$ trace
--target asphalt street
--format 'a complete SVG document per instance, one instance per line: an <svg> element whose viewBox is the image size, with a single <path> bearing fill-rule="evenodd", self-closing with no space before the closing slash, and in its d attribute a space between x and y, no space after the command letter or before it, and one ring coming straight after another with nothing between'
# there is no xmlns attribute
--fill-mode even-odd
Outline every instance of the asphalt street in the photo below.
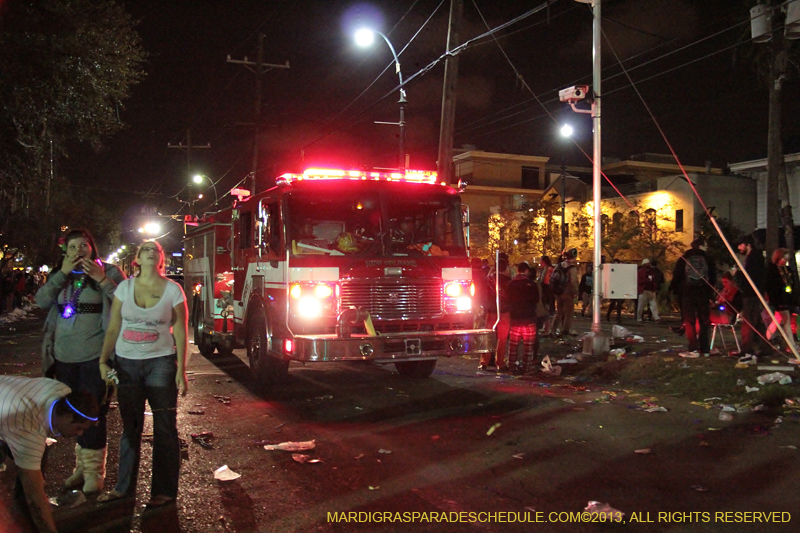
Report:
<svg viewBox="0 0 800 533"><path fill-rule="evenodd" d="M357 364L291 365L288 382L269 394L253 389L242 350L227 358L202 356L192 347L189 396L179 400L179 431L186 444L177 505L150 512L140 507L148 498L151 443L146 428L137 498L100 506L92 497L74 508L62 505L56 511L60 532L186 532L505 531L768 532L797 531L800 514L795 484L800 475L800 425L796 416L777 423L772 415L759 412L734 413L732 421L719 420L720 411L677 394L658 397L606 383L580 380L570 364L561 377L538 375L528 379L477 371L477 356L441 360L431 378L422 380L402 379L392 368ZM0 327L0 363L3 373L38 376L39 319ZM684 342L667 327L678 322L668 318L665 324L624 324L644 339L636 350L641 357L674 357ZM74 443L63 441L52 446L46 473L48 495L65 497L59 487L69 473ZM14 466L0 473L0 522L5 532L25 531L11 502ZM111 410L109 428L109 487L114 484L120 424L117 410ZM599 517L580 514L591 501L608 503L624 522L598 523ZM545 340L541 350L558 358L576 351L580 343ZM314 449L298 452L265 450L263 445L314 441ZM240 477L231 481L215 480L214 471L225 465ZM575 330L588 331L590 321L578 317ZM199 441L191 434L212 433Z"/></svg>

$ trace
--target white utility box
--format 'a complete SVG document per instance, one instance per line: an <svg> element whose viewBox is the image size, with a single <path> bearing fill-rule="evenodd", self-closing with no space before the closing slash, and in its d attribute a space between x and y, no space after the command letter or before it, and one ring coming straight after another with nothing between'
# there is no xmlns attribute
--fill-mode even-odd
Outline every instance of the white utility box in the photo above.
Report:
<svg viewBox="0 0 800 533"><path fill-rule="evenodd" d="M637 299L637 272L638 266L635 264L629 264L607 263L602 265L601 277L602 297L608 299Z"/></svg>

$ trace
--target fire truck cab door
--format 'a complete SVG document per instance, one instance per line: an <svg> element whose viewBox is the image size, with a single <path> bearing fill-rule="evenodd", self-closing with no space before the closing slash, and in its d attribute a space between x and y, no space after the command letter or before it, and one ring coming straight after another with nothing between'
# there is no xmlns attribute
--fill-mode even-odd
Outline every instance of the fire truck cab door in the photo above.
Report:
<svg viewBox="0 0 800 533"><path fill-rule="evenodd" d="M261 270L270 268L270 262L279 259L279 246L280 242L278 202L274 199L266 198L259 200L257 205L250 209L242 209L240 216L238 230L235 235L236 268L234 270L234 299L242 303L242 307L246 308L250 293L253 289L251 277L255 275L264 275Z"/></svg>

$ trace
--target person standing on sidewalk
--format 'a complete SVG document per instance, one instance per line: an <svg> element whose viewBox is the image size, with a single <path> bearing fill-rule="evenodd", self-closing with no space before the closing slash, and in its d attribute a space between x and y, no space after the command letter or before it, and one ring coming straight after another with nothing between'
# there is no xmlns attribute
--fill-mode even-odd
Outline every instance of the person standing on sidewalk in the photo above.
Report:
<svg viewBox="0 0 800 533"><path fill-rule="evenodd" d="M705 253L705 240L696 238L691 244L691 248L684 253L677 261L673 273L673 284L678 287L682 287L682 319L688 343L688 351L680 353L681 357L694 358L709 354L710 305L714 298L714 287L716 283L716 268L712 258Z"/></svg>
<svg viewBox="0 0 800 533"><path fill-rule="evenodd" d="M591 309L592 304L593 284L593 264L591 262L587 264L585 273L581 277L579 285L579 297L582 303L581 316L585 316L586 309Z"/></svg>
<svg viewBox="0 0 800 533"><path fill-rule="evenodd" d="M36 301L40 308L50 311L45 322L42 352L44 373L46 377L54 370L54 377L74 390L88 390L100 406L99 422L77 438L75 469L65 482L65 488L81 487L84 493L93 493L103 490L106 470L107 429L106 416L108 409L107 386L101 376L98 364L106 330L108 326L113 296L118 284L126 277L116 266L99 261L97 245L87 230L77 229L69 232L64 238L65 252L60 268L55 268L48 280L36 293Z"/></svg>
<svg viewBox="0 0 800 533"><path fill-rule="evenodd" d="M775 321L771 321L766 331L766 338L770 341L780 325L793 348L794 344L794 336L791 329L791 318L792 310L796 307L798 287L795 283L795 277L788 264L789 252L786 248L777 248L772 255L772 259L766 267L765 284L765 291L767 295L775 317ZM787 352L792 350L787 344Z"/></svg>
<svg viewBox="0 0 800 533"><path fill-rule="evenodd" d="M555 314L555 296L549 288L550 278L554 269L550 256L542 255L540 259L540 266L538 274L538 281L542 289L541 299L544 306L548 312L548 316L543 322L543 327L537 333L538 336L547 336L551 334L552 330L552 325Z"/></svg>
<svg viewBox="0 0 800 533"><path fill-rule="evenodd" d="M508 347L508 338L510 330L510 315L507 308L507 294L506 289L511 279L508 273L508 262L507 255L501 253L496 270L491 270L486 280L487 307L488 311L486 327L493 329L498 317L497 300L498 288L500 305L499 314L500 319L496 329L497 343L494 358L498 371L505 371L509 368L505 360ZM492 353L485 353L481 355L479 370L487 370L491 365Z"/></svg>
<svg viewBox="0 0 800 533"><path fill-rule="evenodd" d="M61 436L68 438L81 435L98 422L99 408L93 396L87 391L72 392L68 386L61 382L47 378L32 378L16 376L0 376L0 464L8 456L12 457L17 468L17 476L14 493L15 498L24 514L28 514L39 533L53 533L57 531L50 504L45 489L45 482L42 469L47 448L46 438ZM2 531L12 530L9 524L2 524Z"/></svg>
<svg viewBox="0 0 800 533"><path fill-rule="evenodd" d="M658 276L656 271L647 257L642 260L642 266L638 269L637 276L638 299L636 317L637 322L643 322L643 314L645 307L649 305L653 321L657 322L660 320L658 312L658 305L656 297L658 289Z"/></svg>
<svg viewBox="0 0 800 533"><path fill-rule="evenodd" d="M742 318L741 331L742 340L740 357L748 357L747 362L755 362L761 343L758 337L763 337L765 333L765 327L761 317L762 305L755 291L748 281L743 272L739 271L734 277L734 282L741 292L742 296L742 308L740 313ZM755 241L751 235L746 235L741 238L738 247L739 254L745 255L744 268L758 290L762 292L764 288L766 273L766 267L763 252L755 246Z"/></svg>
<svg viewBox="0 0 800 533"><path fill-rule="evenodd" d="M557 296L557 312L553 327L553 332L558 336L569 335L574 314L575 300L578 293L577 258L578 252L576 248L573 248L564 252L562 256L562 262L557 266L568 276L563 291L557 291L553 285L553 276L551 276L551 286L554 292L560 292Z"/></svg>
<svg viewBox="0 0 800 533"><path fill-rule="evenodd" d="M534 367L537 336L536 322L537 316L536 310L540 297L536 284L529 276L530 269L528 263L522 262L517 265L517 274L514 279L510 281L507 287L509 313L510 317L510 332L508 366L517 374L523 374L531 372ZM523 345L523 356L517 365L517 350L521 341Z"/></svg>

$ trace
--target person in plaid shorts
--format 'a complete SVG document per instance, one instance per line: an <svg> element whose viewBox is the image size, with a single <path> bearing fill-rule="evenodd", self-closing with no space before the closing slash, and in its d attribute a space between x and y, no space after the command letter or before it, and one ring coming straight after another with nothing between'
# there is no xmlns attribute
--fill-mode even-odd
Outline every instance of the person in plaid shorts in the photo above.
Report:
<svg viewBox="0 0 800 533"><path fill-rule="evenodd" d="M533 280L534 276L528 263L522 262L517 267L517 275L509 283L506 291L511 323L508 364L512 369L516 363L515 374L523 374L533 371L535 362L536 328L536 309L540 296L537 285ZM523 356L517 365L518 344L523 343Z"/></svg>

